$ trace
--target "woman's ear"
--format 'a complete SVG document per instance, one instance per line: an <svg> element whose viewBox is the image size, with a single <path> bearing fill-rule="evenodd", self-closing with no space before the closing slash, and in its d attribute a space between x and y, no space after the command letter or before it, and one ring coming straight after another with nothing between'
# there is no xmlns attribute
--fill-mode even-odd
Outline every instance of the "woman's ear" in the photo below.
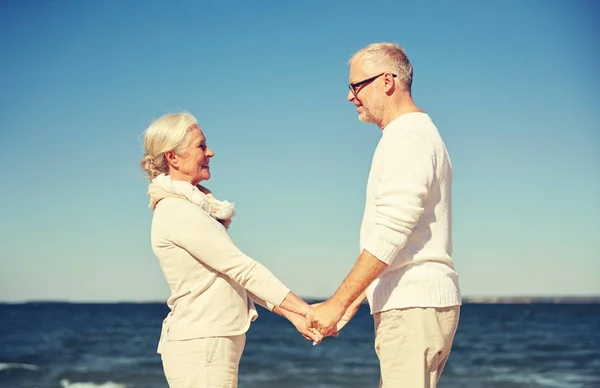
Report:
<svg viewBox="0 0 600 388"><path fill-rule="evenodd" d="M177 154L172 150L170 150L165 152L165 159L167 160L168 164L174 167L178 167L178 159Z"/></svg>

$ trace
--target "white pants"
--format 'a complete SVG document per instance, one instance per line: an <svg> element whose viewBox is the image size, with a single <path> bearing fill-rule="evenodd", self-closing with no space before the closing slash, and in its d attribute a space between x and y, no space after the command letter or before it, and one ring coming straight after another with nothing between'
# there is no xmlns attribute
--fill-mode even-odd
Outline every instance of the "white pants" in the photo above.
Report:
<svg viewBox="0 0 600 388"><path fill-rule="evenodd" d="M240 359L244 349L246 338L245 334L236 336L226 337L213 337L179 341L165 341L162 358L164 372L170 388L238 388L238 370Z"/></svg>
<svg viewBox="0 0 600 388"><path fill-rule="evenodd" d="M460 310L459 306L443 308L418 308L396 309L374 314L375 328L375 349L380 361L381 378L380 387L389 388L435 388L450 353L459 318Z"/></svg>

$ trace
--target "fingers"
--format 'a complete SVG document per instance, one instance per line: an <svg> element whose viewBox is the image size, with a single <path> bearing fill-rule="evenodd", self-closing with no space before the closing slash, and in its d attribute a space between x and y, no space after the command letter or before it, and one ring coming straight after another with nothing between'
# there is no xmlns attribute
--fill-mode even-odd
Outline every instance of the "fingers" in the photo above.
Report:
<svg viewBox="0 0 600 388"><path fill-rule="evenodd" d="M315 346L321 343L323 339L323 336L315 329L306 329L301 333L305 339L309 340L313 342L313 346Z"/></svg>
<svg viewBox="0 0 600 388"><path fill-rule="evenodd" d="M308 334L309 336L314 342L319 343L322 341L323 337L317 330L313 329L308 329Z"/></svg>
<svg viewBox="0 0 600 388"><path fill-rule="evenodd" d="M307 328L313 328L317 330L320 334L321 335L325 337L332 335L332 332L337 332L335 325L333 327L325 326L324 326L319 322L313 318L311 318L306 324Z"/></svg>
<svg viewBox="0 0 600 388"><path fill-rule="evenodd" d="M323 339L321 338L323 337L318 337L320 338L313 339L313 341L312 345L315 346L321 343Z"/></svg>
<svg viewBox="0 0 600 388"><path fill-rule="evenodd" d="M321 335L325 337L330 336L332 336L335 331L335 327L324 327L320 326L322 327L318 327L318 329Z"/></svg>

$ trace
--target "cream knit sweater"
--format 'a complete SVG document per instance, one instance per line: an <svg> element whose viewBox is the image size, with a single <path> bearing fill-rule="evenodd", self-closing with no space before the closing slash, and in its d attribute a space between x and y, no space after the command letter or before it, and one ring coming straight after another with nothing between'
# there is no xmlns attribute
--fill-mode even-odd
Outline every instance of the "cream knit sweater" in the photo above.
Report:
<svg viewBox="0 0 600 388"><path fill-rule="evenodd" d="M245 333L257 315L252 299L260 303L264 301L278 307L290 290L265 267L240 251L234 244L223 225L203 208L183 197L164 192L160 187L150 185L151 207L155 207L151 230L151 244L171 291L167 304L171 311L164 321L158 353L164 341L219 336L231 336Z"/></svg>
<svg viewBox="0 0 600 388"><path fill-rule="evenodd" d="M390 266L367 289L366 293L372 313L401 308L418 307L446 307L462 304L458 283L458 276L453 267L451 233L451 201L452 169L448 153L435 125L426 113L408 113L397 118L386 126L374 155L367 185L366 202L360 236L360 248L366 250Z"/></svg>

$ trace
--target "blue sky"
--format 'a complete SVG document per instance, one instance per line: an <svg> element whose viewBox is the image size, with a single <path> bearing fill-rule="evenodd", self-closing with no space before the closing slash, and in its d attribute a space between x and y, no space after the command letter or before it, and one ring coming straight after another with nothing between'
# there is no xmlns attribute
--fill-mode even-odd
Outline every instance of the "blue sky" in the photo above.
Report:
<svg viewBox="0 0 600 388"><path fill-rule="evenodd" d="M600 29L598 19L600 7L594 1L472 1L372 2L338 1L275 2L111 1L102 2L58 1L4 1L0 6L0 90L0 136L5 162L0 195L0 300L162 301L169 293L149 244L150 211L146 194L147 182L137 166L142 155L141 135L152 120L165 113L186 110L196 115L215 154L209 186L218 197L235 202L238 212L229 231L241 249L270 268L294 291L304 297L327 297L337 288L358 256L358 237L370 160L381 133L376 126L358 122L353 106L346 101L349 56L371 42L390 41L404 46L415 68L413 90L416 103L433 117L446 143L454 167L454 257L464 296L553 295L600 295Z"/></svg>

